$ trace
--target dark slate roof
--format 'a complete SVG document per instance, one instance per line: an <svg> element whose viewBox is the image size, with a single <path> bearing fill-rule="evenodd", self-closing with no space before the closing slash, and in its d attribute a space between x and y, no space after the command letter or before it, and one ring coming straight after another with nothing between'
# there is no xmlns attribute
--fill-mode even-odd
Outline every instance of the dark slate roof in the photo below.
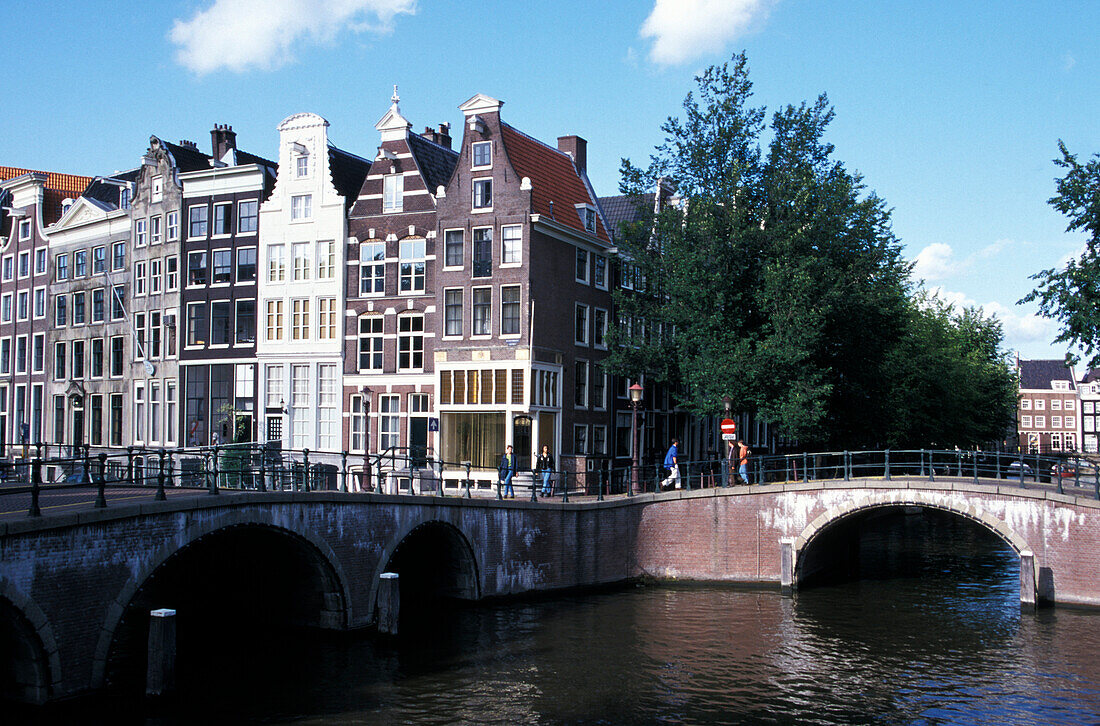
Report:
<svg viewBox="0 0 1100 726"><path fill-rule="evenodd" d="M131 170L114 174L109 177L95 177L85 190L81 196L101 202L111 209L117 209L120 201L120 192L123 185L119 182L135 182L140 173L140 167Z"/></svg>
<svg viewBox="0 0 1100 726"><path fill-rule="evenodd" d="M1089 369L1081 379L1080 383L1092 383L1100 380L1100 369Z"/></svg>
<svg viewBox="0 0 1100 726"><path fill-rule="evenodd" d="M203 153L196 148L174 144L160 139L162 145L172 154L179 172L186 172L202 170L211 168L210 161L212 157Z"/></svg>
<svg viewBox="0 0 1100 726"><path fill-rule="evenodd" d="M450 178L458 159L458 153L448 148L435 143L419 135L410 132L407 137L409 146L423 177L429 192L434 195L437 188L446 185Z"/></svg>
<svg viewBox="0 0 1100 726"><path fill-rule="evenodd" d="M602 197L598 200L605 218L614 236L618 236L622 222L636 222L641 220L645 212L653 208L655 194L651 193L639 196L633 195L625 195Z"/></svg>
<svg viewBox="0 0 1100 726"><path fill-rule="evenodd" d="M277 172L278 164L272 161L250 153L236 149L235 153L237 165L258 164L270 168L273 172Z"/></svg>
<svg viewBox="0 0 1100 726"><path fill-rule="evenodd" d="M1020 388L1031 390L1051 390L1053 381L1061 380L1070 382L1070 388L1074 387L1072 368L1068 367L1063 359L1054 359L1052 360L1020 360Z"/></svg>
<svg viewBox="0 0 1100 726"><path fill-rule="evenodd" d="M337 148L330 144L328 148L332 181L339 194L344 197L348 208L357 199L364 180L372 163L363 158Z"/></svg>

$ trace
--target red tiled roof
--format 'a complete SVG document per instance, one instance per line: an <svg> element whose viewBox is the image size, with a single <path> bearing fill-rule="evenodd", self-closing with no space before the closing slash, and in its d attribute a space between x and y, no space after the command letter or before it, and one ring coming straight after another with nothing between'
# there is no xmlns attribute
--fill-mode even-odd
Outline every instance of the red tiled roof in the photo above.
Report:
<svg viewBox="0 0 1100 726"><path fill-rule="evenodd" d="M585 183L579 175L570 156L532 138L502 122L502 137L509 159L519 178L528 177L532 184L532 211L583 234L588 234L574 204L589 204L598 210L596 200L591 197ZM609 235L597 213L596 238L610 245ZM550 201L555 205L551 216Z"/></svg>
<svg viewBox="0 0 1100 726"><path fill-rule="evenodd" d="M42 211L43 224L50 225L60 219L62 201L67 198L75 199L80 196L92 181L92 177L41 171L16 167L0 166L0 181L11 179L30 173L39 173L46 174L44 209Z"/></svg>

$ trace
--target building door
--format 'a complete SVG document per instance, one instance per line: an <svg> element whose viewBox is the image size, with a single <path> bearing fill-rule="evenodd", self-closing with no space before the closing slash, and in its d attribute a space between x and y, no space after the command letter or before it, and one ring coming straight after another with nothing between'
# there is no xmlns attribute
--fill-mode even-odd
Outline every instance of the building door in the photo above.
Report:
<svg viewBox="0 0 1100 726"><path fill-rule="evenodd" d="M412 467L422 467L426 465L428 436L428 418L418 416L409 418L409 453Z"/></svg>
<svg viewBox="0 0 1100 726"><path fill-rule="evenodd" d="M253 417L251 413L237 413L235 419L234 443L246 443L254 441Z"/></svg>
<svg viewBox="0 0 1100 726"><path fill-rule="evenodd" d="M72 441L75 446L83 445L84 439L83 433L84 429L84 412L83 408L74 408L72 415L72 429L71 433Z"/></svg>
<svg viewBox="0 0 1100 726"><path fill-rule="evenodd" d="M513 419L513 450L517 458L517 467L521 470L527 470L531 468L533 458L531 425L532 427L532 420L530 416L520 415Z"/></svg>

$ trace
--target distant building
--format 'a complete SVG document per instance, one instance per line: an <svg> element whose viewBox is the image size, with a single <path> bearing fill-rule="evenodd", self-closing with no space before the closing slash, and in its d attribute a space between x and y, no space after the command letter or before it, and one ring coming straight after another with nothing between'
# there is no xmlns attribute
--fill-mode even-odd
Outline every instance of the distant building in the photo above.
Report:
<svg viewBox="0 0 1100 726"><path fill-rule="evenodd" d="M1080 400L1081 437L1083 452L1093 454L1100 453L1100 406L1100 369L1091 369L1081 379L1078 385Z"/></svg>
<svg viewBox="0 0 1100 726"><path fill-rule="evenodd" d="M1063 360L1018 360L1019 383L1017 421L1021 444L1027 453L1046 453L1066 451L1077 451L1079 442L1078 393L1075 374L1072 367L1066 365Z"/></svg>

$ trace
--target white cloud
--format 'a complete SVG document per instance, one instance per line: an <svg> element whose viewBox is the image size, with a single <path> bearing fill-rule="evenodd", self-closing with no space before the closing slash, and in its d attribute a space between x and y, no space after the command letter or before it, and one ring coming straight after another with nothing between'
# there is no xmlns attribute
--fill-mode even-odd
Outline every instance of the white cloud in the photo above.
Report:
<svg viewBox="0 0 1100 726"><path fill-rule="evenodd" d="M732 41L766 18L771 7L777 0L655 0L654 8L643 24L640 34L643 38L653 38L653 44L649 56L651 61L664 65L676 65L710 54L721 52Z"/></svg>
<svg viewBox="0 0 1100 726"><path fill-rule="evenodd" d="M292 60L295 47L306 42L320 44L331 42L341 31L387 33L391 31L394 17L400 14L414 14L417 0L215 0L212 6L197 12L188 20L175 20L168 37L178 48L175 60L198 75L223 69L238 72L254 69L273 69Z"/></svg>
<svg viewBox="0 0 1100 726"><path fill-rule="evenodd" d="M943 279L952 275L960 270L960 264L955 260L953 250L950 245L943 243L934 243L927 246L919 252L915 259L913 272L916 277L928 281L933 281Z"/></svg>

